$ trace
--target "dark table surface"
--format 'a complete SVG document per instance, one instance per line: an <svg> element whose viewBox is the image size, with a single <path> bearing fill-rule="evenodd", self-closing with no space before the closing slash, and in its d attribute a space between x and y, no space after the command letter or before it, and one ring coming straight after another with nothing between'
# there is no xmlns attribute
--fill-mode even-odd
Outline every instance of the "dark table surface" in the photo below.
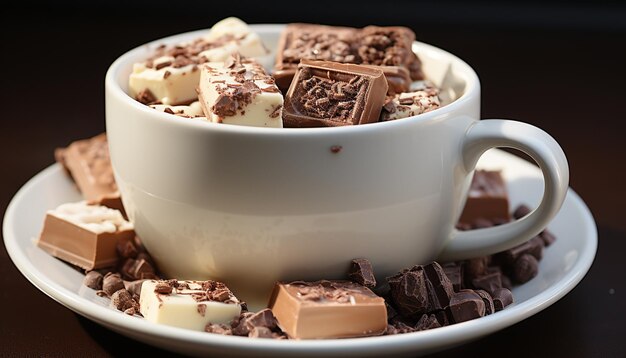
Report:
<svg viewBox="0 0 626 358"><path fill-rule="evenodd" d="M599 229L599 249L591 270L578 286L564 298L535 316L476 342L439 353L436 357L500 356L503 349L514 348L510 356L555 357L626 357L626 261L623 256L626 251L626 143L625 137L626 105L626 36L624 11L616 13L606 9L586 15L584 7L573 12L551 8L555 21L547 20L549 13L527 19L514 8L498 21L486 15L457 21L453 15L430 18L420 15L415 5L396 22L371 11L346 21L334 14L322 19L311 15L294 15L286 11L255 13L243 18L251 22L270 22L317 21L358 26L374 23L385 25L400 24L412 27L422 41L436 45L457 54L475 68L481 79L483 92L483 118L510 118L524 121L545 129L560 143L569 159L572 187L584 200L592 211ZM5 172L0 178L0 219L13 195L28 179L53 162L53 150L74 140L98 134L104 130L103 78L108 65L123 52L137 45L166 35L211 26L217 19L245 10L240 6L228 11L187 14L179 12L173 16L150 10L150 15L135 19L129 13L142 10L138 5L118 15L112 5L99 12L84 8L50 13L45 6L26 11L8 11L2 24L2 108L0 115L0 165ZM116 356L134 353L160 353L158 349L137 342L112 332L64 308L31 285L18 271L9 258L4 246L0 245L0 356ZM126 6L116 1L115 6Z"/></svg>

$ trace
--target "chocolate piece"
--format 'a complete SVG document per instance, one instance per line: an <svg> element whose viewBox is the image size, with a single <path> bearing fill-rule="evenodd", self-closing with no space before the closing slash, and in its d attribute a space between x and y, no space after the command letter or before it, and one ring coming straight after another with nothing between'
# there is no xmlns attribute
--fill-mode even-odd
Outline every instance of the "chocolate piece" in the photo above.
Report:
<svg viewBox="0 0 626 358"><path fill-rule="evenodd" d="M390 27L367 26L358 33L359 41L358 53L360 54L361 63L366 64L390 66L402 66L407 68L413 80L424 80L424 75L421 68L421 62L417 56L412 50L412 46L415 39L415 35L413 31L408 28L396 26Z"/></svg>
<svg viewBox="0 0 626 358"><path fill-rule="evenodd" d="M399 334L410 333L415 332L415 328L412 326L402 321L398 320L394 320L393 325L395 332L394 334Z"/></svg>
<svg viewBox="0 0 626 358"><path fill-rule="evenodd" d="M117 241L131 238L135 235L132 224L125 220L119 211L102 206L94 205L88 205L84 202L64 204L53 210L48 211L45 218L44 225L37 244L41 248L56 257L87 270L113 266L118 260L116 249Z"/></svg>
<svg viewBox="0 0 626 358"><path fill-rule="evenodd" d="M528 254L532 255L535 259L540 260L543 254L543 241L540 237L536 237L511 249L501 252L496 255L497 260L506 266L510 267L514 264L517 259L523 255Z"/></svg>
<svg viewBox="0 0 626 358"><path fill-rule="evenodd" d="M87 272L83 281L83 284L88 287L95 290L101 290L102 288L103 278L102 274L96 271L90 271L88 272Z"/></svg>
<svg viewBox="0 0 626 358"><path fill-rule="evenodd" d="M239 336L248 336L251 326L247 325L247 319L255 313L252 312L243 312L231 323L232 329L232 334Z"/></svg>
<svg viewBox="0 0 626 358"><path fill-rule="evenodd" d="M523 204L521 204L515 209L512 215L514 219L519 219L529 214L530 214L531 210L527 205Z"/></svg>
<svg viewBox="0 0 626 358"><path fill-rule="evenodd" d="M133 258L137 257L138 250L134 242L134 238L126 238L128 239L119 240L116 246L116 250L118 254L122 258Z"/></svg>
<svg viewBox="0 0 626 358"><path fill-rule="evenodd" d="M414 266L413 268L404 270L397 274L387 279L391 289L391 297L395 306L402 315L409 317L419 317L428 311L429 305L429 299L425 273L422 266Z"/></svg>
<svg viewBox="0 0 626 358"><path fill-rule="evenodd" d="M472 290L468 290L464 289L453 295L451 299L449 309L455 323L458 323L485 316L485 305L481 297L477 293Z"/></svg>
<svg viewBox="0 0 626 358"><path fill-rule="evenodd" d="M463 266L459 264L453 263L448 263L443 265L444 272L452 284L453 286L453 290L456 292L463 288Z"/></svg>
<svg viewBox="0 0 626 358"><path fill-rule="evenodd" d="M63 153L61 163L67 168L84 198L91 203L95 203L119 210L124 214L123 207L117 185L116 186L109 155L107 136L104 133L89 139L81 140L71 143Z"/></svg>
<svg viewBox="0 0 626 358"><path fill-rule="evenodd" d="M366 259L352 259L350 270L348 275L349 279L368 288L373 289L376 287L376 281L371 263Z"/></svg>
<svg viewBox="0 0 626 358"><path fill-rule="evenodd" d="M470 283L474 278L482 276L485 274L489 263L489 257L486 256L484 257L475 258L467 260L464 265L464 272L466 276L466 280Z"/></svg>
<svg viewBox="0 0 626 358"><path fill-rule="evenodd" d="M497 219L502 219L509 220L509 207L507 190L504 180L501 175L500 171L476 170L473 177L464 209L462 213L459 221L467 223L471 223L480 218L492 220Z"/></svg>
<svg viewBox="0 0 626 358"><path fill-rule="evenodd" d="M488 315L494 313L495 311L494 303L492 297L487 291L481 290L476 290L475 292L481 297L485 305L485 315Z"/></svg>
<svg viewBox="0 0 626 358"><path fill-rule="evenodd" d="M137 306L137 302L134 301L131 294L127 290L123 289L118 290L111 295L111 302L114 307L121 311L125 311L131 308L135 308Z"/></svg>
<svg viewBox="0 0 626 358"><path fill-rule="evenodd" d="M506 275L502 274L501 277L502 287L511 290L512 288L512 283L510 278Z"/></svg>
<svg viewBox="0 0 626 358"><path fill-rule="evenodd" d="M205 328L205 332L218 334L225 335L232 335L232 332L231 327L225 324L213 323L208 323Z"/></svg>
<svg viewBox="0 0 626 358"><path fill-rule="evenodd" d="M371 66L382 70L384 74L387 81L388 87L387 95L390 96L406 92L409 92L412 81L408 69L404 67L392 66Z"/></svg>
<svg viewBox="0 0 626 358"><path fill-rule="evenodd" d="M538 262L535 257L529 254L525 254L516 259L514 264L513 271L513 279L520 283L526 283L537 275L538 271Z"/></svg>
<svg viewBox="0 0 626 358"><path fill-rule="evenodd" d="M355 125L376 122L378 120L387 91L387 84L382 70L364 66L337 63L325 61L315 61L303 60L298 67L294 80L285 97L283 115L283 124L287 127L309 127Z"/></svg>
<svg viewBox="0 0 626 358"><path fill-rule="evenodd" d="M102 290L110 297L116 292L125 288L125 287L120 275L117 273L108 272L104 277L103 280Z"/></svg>
<svg viewBox="0 0 626 358"><path fill-rule="evenodd" d="M449 305L450 299L454 292L453 285L446 275L442 267L436 262L424 266L424 270L426 274L429 293L429 311L440 310Z"/></svg>
<svg viewBox="0 0 626 358"><path fill-rule="evenodd" d="M424 78L420 60L412 51L412 45L416 35L409 29L404 27L383 27L371 26L361 29L308 24L289 24L282 33L278 44L274 76L278 85L283 91L288 88L298 63L302 60L317 60L370 65L402 67L407 70L413 80L420 80Z"/></svg>
<svg viewBox="0 0 626 358"><path fill-rule="evenodd" d="M497 289L502 287L501 273L497 272L493 272L482 276L477 277L472 280L472 285L474 289L478 289L483 290L489 293L493 292Z"/></svg>
<svg viewBox="0 0 626 358"><path fill-rule="evenodd" d="M365 287L349 281L331 281L324 280L315 282L307 282L297 281L290 283L277 283L271 297L269 306L277 320L280 327L289 337L298 339L315 338L330 338L353 337L380 335L385 332L387 325L387 314L384 299L375 295L372 291Z"/></svg>
<svg viewBox="0 0 626 358"><path fill-rule="evenodd" d="M142 280L128 281L123 281L124 285L124 288L128 291L133 295L137 295L139 298L141 294L141 290L143 283L147 280L143 279L140 279Z"/></svg>
<svg viewBox="0 0 626 358"><path fill-rule="evenodd" d="M495 291L492 295L495 311L501 311L509 305L513 303L513 296L511 290L504 288L502 288Z"/></svg>
<svg viewBox="0 0 626 358"><path fill-rule="evenodd" d="M437 328L441 327L441 325L434 314L424 314L417 323L414 327L416 331L428 330L429 329Z"/></svg>
<svg viewBox="0 0 626 358"><path fill-rule="evenodd" d="M546 247L552 245L556 240L556 236L553 234L547 229L544 229L539 235L543 241Z"/></svg>

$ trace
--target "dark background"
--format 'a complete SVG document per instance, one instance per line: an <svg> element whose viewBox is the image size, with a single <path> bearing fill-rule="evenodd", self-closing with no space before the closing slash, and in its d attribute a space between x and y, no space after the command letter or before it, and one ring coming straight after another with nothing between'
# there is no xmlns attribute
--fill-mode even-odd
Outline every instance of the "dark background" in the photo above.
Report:
<svg viewBox="0 0 626 358"><path fill-rule="evenodd" d="M104 109L103 80L106 69L115 58L131 48L163 36L208 27L224 17L236 15L249 23L311 22L361 27L369 24L409 26L416 32L418 40L452 51L472 65L481 78L483 118L510 118L524 121L545 129L561 144L569 159L572 188L580 194L592 211L599 227L599 252L588 276L568 296L538 315L477 342L441 353L437 357L470 356L500 356L507 347L515 349L508 356L626 357L626 349L621 332L626 332L626 263L623 256L626 251L626 131L626 6L623 2L559 1L452 2L370 1L262 2L116 1L101 2L88 1L22 2L3 5L1 26L0 161L0 218L13 195L29 178L53 162L53 149L104 131ZM35 289L13 266L3 246L0 246L0 343L0 355L70 356L77 355L125 355L133 352L154 353L158 350L119 336L67 310Z"/></svg>

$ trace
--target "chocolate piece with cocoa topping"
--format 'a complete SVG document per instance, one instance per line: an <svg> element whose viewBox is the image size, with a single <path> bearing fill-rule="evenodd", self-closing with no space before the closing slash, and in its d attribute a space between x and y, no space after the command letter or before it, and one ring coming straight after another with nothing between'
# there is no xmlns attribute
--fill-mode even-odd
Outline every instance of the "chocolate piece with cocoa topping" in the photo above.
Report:
<svg viewBox="0 0 626 358"><path fill-rule="evenodd" d="M371 67L322 61L315 61L303 60L298 67L294 80L285 97L285 103L283 113L283 122L286 127L310 127L355 125L376 122L379 117L387 91L387 83L382 70Z"/></svg>

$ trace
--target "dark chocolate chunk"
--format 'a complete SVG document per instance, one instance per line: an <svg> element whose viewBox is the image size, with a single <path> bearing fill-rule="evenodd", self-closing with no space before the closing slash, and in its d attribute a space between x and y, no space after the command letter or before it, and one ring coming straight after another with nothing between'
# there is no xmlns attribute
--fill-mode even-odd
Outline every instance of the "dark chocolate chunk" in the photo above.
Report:
<svg viewBox="0 0 626 358"><path fill-rule="evenodd" d="M244 312L231 323L232 329L232 334L239 336L247 336L250 330L250 326L247 325L247 319L251 316L255 314L252 312Z"/></svg>
<svg viewBox="0 0 626 358"><path fill-rule="evenodd" d="M171 294L173 290L173 285L167 282L160 282L155 285L154 293L155 292L159 294Z"/></svg>
<svg viewBox="0 0 626 358"><path fill-rule="evenodd" d="M449 309L452 317L455 323L458 323L485 316L485 304L480 296L472 290L468 290L464 289L453 295L451 299Z"/></svg>
<svg viewBox="0 0 626 358"><path fill-rule="evenodd" d="M487 315L491 314L495 312L494 303L492 297L487 291L481 290L476 290L475 292L481 297L485 305L485 315Z"/></svg>
<svg viewBox="0 0 626 358"><path fill-rule="evenodd" d="M110 297L118 290L124 289L124 284L121 278L120 274L116 273L109 272L104 276L103 281L102 290Z"/></svg>
<svg viewBox="0 0 626 358"><path fill-rule="evenodd" d="M137 256L138 252L137 248L134 243L133 240L125 240L123 239L118 241L116 248L118 255L122 258L134 258Z"/></svg>
<svg viewBox="0 0 626 358"><path fill-rule="evenodd" d="M102 274L96 271L89 271L85 276L84 281L83 279L83 284L88 287L95 290L101 290L102 288L103 282L103 278Z"/></svg>
<svg viewBox="0 0 626 358"><path fill-rule="evenodd" d="M416 331L428 330L429 329L437 328L441 327L441 325L434 314L424 314L422 316L414 327Z"/></svg>
<svg viewBox="0 0 626 358"><path fill-rule="evenodd" d="M474 278L479 277L485 275L489 262L489 257L478 257L480 258L475 258L465 261L463 270L465 277L465 282L467 286L471 286L471 282Z"/></svg>
<svg viewBox="0 0 626 358"><path fill-rule="evenodd" d="M450 299L454 292L453 285L446 275L442 267L436 262L434 262L424 266L424 271L426 274L429 293L429 311L440 310L449 305Z"/></svg>
<svg viewBox="0 0 626 358"><path fill-rule="evenodd" d="M443 265L443 269L446 275L452 284L453 286L453 290L456 292L463 288L463 266L459 264L455 263L450 263Z"/></svg>
<svg viewBox="0 0 626 358"><path fill-rule="evenodd" d="M405 270L387 279L391 289L391 296L397 310L403 315L416 318L427 312L429 303L427 286L426 281L426 276L422 266L417 265L409 270Z"/></svg>
<svg viewBox="0 0 626 358"><path fill-rule="evenodd" d="M519 219L527 215L531 212L531 209L527 206L525 204L521 204L515 209L512 215L514 219Z"/></svg>
<svg viewBox="0 0 626 358"><path fill-rule="evenodd" d="M131 294L135 295L140 296L143 283L147 280L143 279L142 280L128 281L124 281L124 285L125 289L129 291Z"/></svg>
<svg viewBox="0 0 626 358"><path fill-rule="evenodd" d="M520 283L525 283L535 277L538 273L538 262L535 257L529 254L525 254L516 259L514 264L513 271L513 279Z"/></svg>
<svg viewBox="0 0 626 358"><path fill-rule="evenodd" d="M361 258L352 260L350 270L348 275L349 279L353 281L371 289L376 288L376 281L371 263L366 259Z"/></svg>
<svg viewBox="0 0 626 358"><path fill-rule="evenodd" d="M513 297L512 292L506 288L502 288L495 291L492 295L493 300L495 309L496 312L504 309L509 305L513 303Z"/></svg>
<svg viewBox="0 0 626 358"><path fill-rule="evenodd" d="M397 316L398 314L394 307L387 302L385 302L385 304L387 312L387 319L390 320Z"/></svg>
<svg viewBox="0 0 626 358"><path fill-rule="evenodd" d="M490 293L494 292L497 289L502 287L501 274L500 272L492 272L485 275L477 277L472 280L472 285L474 289L478 289L486 291Z"/></svg>

